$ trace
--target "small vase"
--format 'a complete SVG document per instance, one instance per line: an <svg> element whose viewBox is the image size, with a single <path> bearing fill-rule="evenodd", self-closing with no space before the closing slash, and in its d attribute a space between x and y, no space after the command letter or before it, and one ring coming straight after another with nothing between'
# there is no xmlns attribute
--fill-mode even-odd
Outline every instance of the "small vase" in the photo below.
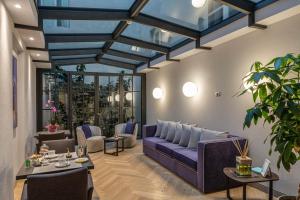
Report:
<svg viewBox="0 0 300 200"><path fill-rule="evenodd" d="M252 164L252 159L250 157L244 156L246 157L238 156L236 158L236 172L238 176L251 176L252 172L251 174Z"/></svg>

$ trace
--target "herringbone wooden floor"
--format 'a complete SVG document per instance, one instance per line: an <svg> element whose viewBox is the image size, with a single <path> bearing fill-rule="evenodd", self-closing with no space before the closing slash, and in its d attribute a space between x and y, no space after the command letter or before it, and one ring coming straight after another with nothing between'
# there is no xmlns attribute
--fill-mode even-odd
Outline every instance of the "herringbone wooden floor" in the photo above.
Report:
<svg viewBox="0 0 300 200"><path fill-rule="evenodd" d="M95 189L99 195L101 200L184 200L226 200L226 191L205 195L201 193L193 187L188 184L151 159L143 155L142 150L142 146L140 144L131 149L127 149L117 157L109 155L105 155L101 152L95 153L90 155L95 165L95 168L92 172ZM268 195L252 187L247 188L248 199L257 200L266 200ZM17 181L15 189L15 200L19 200L20 198L23 185L23 181ZM241 199L242 193L242 189L238 188L231 191L231 194L234 199Z"/></svg>

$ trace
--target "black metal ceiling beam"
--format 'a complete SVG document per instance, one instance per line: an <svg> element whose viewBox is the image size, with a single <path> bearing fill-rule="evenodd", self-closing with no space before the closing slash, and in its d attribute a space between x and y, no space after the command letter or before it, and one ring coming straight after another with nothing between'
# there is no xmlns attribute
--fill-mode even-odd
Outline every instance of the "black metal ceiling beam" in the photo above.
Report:
<svg viewBox="0 0 300 200"><path fill-rule="evenodd" d="M63 65L80 64L86 64L97 63L97 61L95 57L91 57L89 58L79 58L73 59L75 58L71 59L64 59L52 60L52 63L55 65Z"/></svg>
<svg viewBox="0 0 300 200"><path fill-rule="evenodd" d="M150 0L136 0L132 6L131 5L130 12L130 18L134 18L139 15L141 11L148 2Z"/></svg>
<svg viewBox="0 0 300 200"><path fill-rule="evenodd" d="M88 8L60 7L54 6L56 7L52 7L46 6L48 7L39 7L39 16L43 19L55 19L76 20L126 20L129 18L129 14L128 10L108 9L98 9Z"/></svg>
<svg viewBox="0 0 300 200"><path fill-rule="evenodd" d="M44 48L28 47L25 49L35 51L48 51L48 49Z"/></svg>
<svg viewBox="0 0 300 200"><path fill-rule="evenodd" d="M90 42L109 41L113 41L130 45L148 49L151 49L165 54L168 53L169 49L168 47L163 46L152 43L147 42L140 40L123 36L118 37L115 41L112 38L112 34L45 34L45 38L47 43L74 42Z"/></svg>
<svg viewBox="0 0 300 200"><path fill-rule="evenodd" d="M150 58L134 54L124 52L116 50L110 49L105 52L106 54L115 56L124 58L128 59L135 60L143 62L147 62L151 59Z"/></svg>
<svg viewBox="0 0 300 200"><path fill-rule="evenodd" d="M108 41L112 41L112 34L45 34L45 38L47 43L52 43L69 42L91 42Z"/></svg>
<svg viewBox="0 0 300 200"><path fill-rule="evenodd" d="M14 24L14 27L18 29L23 29L35 31L43 31L41 27L32 26L21 24Z"/></svg>
<svg viewBox="0 0 300 200"><path fill-rule="evenodd" d="M116 28L113 33L113 39L117 39L128 26L128 22L126 21L121 21Z"/></svg>
<svg viewBox="0 0 300 200"><path fill-rule="evenodd" d="M259 24L255 22L255 12L251 13L248 15L248 25L249 27L263 30L267 28L267 26L265 25Z"/></svg>
<svg viewBox="0 0 300 200"><path fill-rule="evenodd" d="M197 39L199 36L200 32L177 24L160 19L147 15L141 13L133 18L130 18L130 12L126 10L97 9L83 8L56 7L40 7L39 16L44 19L54 19L77 20L116 20L125 21L129 22L130 21L139 23L150 26L156 27L167 31L176 33L190 38Z"/></svg>
<svg viewBox="0 0 300 200"><path fill-rule="evenodd" d="M196 38L200 37L200 31L198 31L184 27L180 25L173 23L160 19L148 15L142 14L141 14L136 17L135 17L133 21L146 25L156 27L166 31L172 32L188 37L194 39L198 39Z"/></svg>
<svg viewBox="0 0 300 200"><path fill-rule="evenodd" d="M248 14L254 12L255 8L255 3L249 0L218 0L222 3L228 6L233 8L234 9L246 14Z"/></svg>
<svg viewBox="0 0 300 200"><path fill-rule="evenodd" d="M136 40L138 39L130 38L125 36L121 36L115 41L126 44L143 48L147 49L151 49L159 52L165 54L169 52L169 48L164 46L159 45L147 42L140 40Z"/></svg>
<svg viewBox="0 0 300 200"><path fill-rule="evenodd" d="M116 50L109 49L104 52L102 49L94 48L83 48L81 49L65 49L49 50L50 57L51 56L63 56L78 55L97 54L106 54L115 56L128 59L144 62L147 62L150 58L134 54L124 52Z"/></svg>
<svg viewBox="0 0 300 200"><path fill-rule="evenodd" d="M120 67L133 70L137 68L136 67L134 64L127 63L125 62L117 61L113 60L104 58L96 58L97 61L102 64L113 66Z"/></svg>
<svg viewBox="0 0 300 200"><path fill-rule="evenodd" d="M32 60L32 62L45 63L50 63L50 61L42 60Z"/></svg>

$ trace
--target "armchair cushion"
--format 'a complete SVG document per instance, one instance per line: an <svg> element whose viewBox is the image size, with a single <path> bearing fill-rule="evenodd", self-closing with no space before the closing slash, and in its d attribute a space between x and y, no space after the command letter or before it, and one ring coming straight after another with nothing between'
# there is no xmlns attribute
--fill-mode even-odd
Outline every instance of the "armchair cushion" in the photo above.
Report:
<svg viewBox="0 0 300 200"><path fill-rule="evenodd" d="M181 148L177 149L174 149L173 154L174 158L183 163L187 165L195 170L197 170L197 168L198 154L196 150L185 148Z"/></svg>
<svg viewBox="0 0 300 200"><path fill-rule="evenodd" d="M137 123L127 122L126 125L124 133L127 134L133 134L134 133L135 125Z"/></svg>
<svg viewBox="0 0 300 200"><path fill-rule="evenodd" d="M90 125L82 125L82 127L81 127L83 131L86 138L87 139L91 137L92 137L92 132L89 126Z"/></svg>

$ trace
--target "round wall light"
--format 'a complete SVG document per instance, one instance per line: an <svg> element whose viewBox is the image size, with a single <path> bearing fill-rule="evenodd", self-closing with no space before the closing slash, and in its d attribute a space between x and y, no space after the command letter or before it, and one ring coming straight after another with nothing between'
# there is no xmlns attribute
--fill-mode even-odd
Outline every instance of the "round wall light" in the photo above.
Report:
<svg viewBox="0 0 300 200"><path fill-rule="evenodd" d="M115 101L119 102L120 100L120 96L121 95L117 94L115 96Z"/></svg>
<svg viewBox="0 0 300 200"><path fill-rule="evenodd" d="M127 101L131 101L133 99L132 94L133 93L126 93L125 98Z"/></svg>
<svg viewBox="0 0 300 200"><path fill-rule="evenodd" d="M196 8L198 8L203 7L206 2L206 0L192 0L192 5Z"/></svg>
<svg viewBox="0 0 300 200"><path fill-rule="evenodd" d="M156 99L161 99L163 96L163 92L161 88L154 88L152 94L155 100Z"/></svg>
<svg viewBox="0 0 300 200"><path fill-rule="evenodd" d="M187 82L183 85L182 89L183 93L186 97L193 97L198 93L198 89L195 83L191 82Z"/></svg>

